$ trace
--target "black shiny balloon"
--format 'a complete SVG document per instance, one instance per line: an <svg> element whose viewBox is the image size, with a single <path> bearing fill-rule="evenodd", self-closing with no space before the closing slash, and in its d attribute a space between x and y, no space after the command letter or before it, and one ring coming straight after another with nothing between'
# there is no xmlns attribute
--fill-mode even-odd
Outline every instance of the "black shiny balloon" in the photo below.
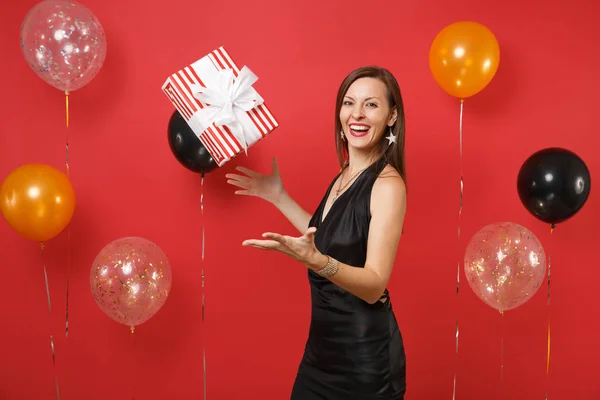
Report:
<svg viewBox="0 0 600 400"><path fill-rule="evenodd" d="M528 158L521 167L517 179L517 189L521 202L532 215L544 222L554 224L567 220L579 211L588 199L591 187L591 179L589 171L583 160L571 151L561 148L546 148L535 153Z"/></svg>
<svg viewBox="0 0 600 400"><path fill-rule="evenodd" d="M182 116L176 109L170 118L168 126L168 140L171 151L177 160L187 169L197 173L207 173L219 167L206 148L201 142Z"/></svg>

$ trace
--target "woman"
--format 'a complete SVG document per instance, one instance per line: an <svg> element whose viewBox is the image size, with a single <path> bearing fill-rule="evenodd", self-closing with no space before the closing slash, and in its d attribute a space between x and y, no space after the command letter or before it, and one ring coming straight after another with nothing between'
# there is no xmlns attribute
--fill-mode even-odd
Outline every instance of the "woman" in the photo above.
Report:
<svg viewBox="0 0 600 400"><path fill-rule="evenodd" d="M238 166L239 170L247 175L227 174L228 183L241 188L236 194L257 196L273 203L302 234L299 238L271 233L263 233L263 240L245 240L243 245L261 249L279 251L304 264L308 269L308 277L311 288L312 312L308 339L291 395L291 400L403 400L406 388L404 347L386 287L390 278L402 230L406 206L404 155L404 137L405 125L403 105L398 83L387 70L375 67L364 67L351 72L340 85L336 101L335 138L341 170L331 183L322 201L312 216L291 199L283 187L275 158L271 175L265 175Z"/></svg>

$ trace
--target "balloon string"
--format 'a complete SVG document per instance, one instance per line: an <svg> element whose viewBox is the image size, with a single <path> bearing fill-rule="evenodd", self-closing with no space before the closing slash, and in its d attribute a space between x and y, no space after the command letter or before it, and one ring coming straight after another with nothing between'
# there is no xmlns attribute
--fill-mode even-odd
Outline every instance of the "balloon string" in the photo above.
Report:
<svg viewBox="0 0 600 400"><path fill-rule="evenodd" d="M70 265L71 261L70 256L71 250L70 252L71 244L71 234L70 227L67 227L67 266L66 299L65 327L65 332L66 338L68 338L69 328L69 285Z"/></svg>
<svg viewBox="0 0 600 400"><path fill-rule="evenodd" d="M461 226L461 222L463 203L464 186L463 173L463 119L464 99L460 99L459 127L459 143L460 165L460 191L459 202L458 219L457 242L457 264L456 287L456 298L458 299L460 284L460 268L461 264L460 259L460 248ZM459 337L459 327L458 310L455 323L455 368L453 382L453 394L452 399L456 400L457 373L458 365Z"/></svg>
<svg viewBox="0 0 600 400"><path fill-rule="evenodd" d="M133 374L133 379L131 379L132 400L135 400L135 372L136 368L135 357L135 348L134 346L135 342L134 340L135 326L131 326L130 328L131 334L131 370Z"/></svg>
<svg viewBox="0 0 600 400"><path fill-rule="evenodd" d="M551 331L550 314L551 292L551 268L552 262L551 260L552 256L550 251L548 258L547 275L547 305L548 309L547 330L547 350L546 373L546 387L545 400L548 400L549 396L549 377L550 367L551 345ZM556 226L553 223L550 230L551 238L553 233ZM550 248L552 252L552 243Z"/></svg>
<svg viewBox="0 0 600 400"><path fill-rule="evenodd" d="M501 337L500 356L500 360L501 360L500 364L500 369L502 392L504 391L504 359L505 347L504 343L505 327L504 311L500 311L501 319Z"/></svg>
<svg viewBox="0 0 600 400"><path fill-rule="evenodd" d="M66 126L68 129L69 123L69 92L67 91L65 91L65 102L66 120Z"/></svg>
<svg viewBox="0 0 600 400"><path fill-rule="evenodd" d="M49 334L50 341L50 345L55 381L55 386L56 396L57 400L60 400L60 395L58 379L56 367L55 346L53 337L52 332L52 326L51 321L52 311L50 293L49 287L49 283L45 260L45 243L41 241L41 257L43 268L47 298L47 301L50 319L50 336Z"/></svg>
<svg viewBox="0 0 600 400"><path fill-rule="evenodd" d="M66 115L67 113L66 119L66 123L65 144L65 155L66 173L68 178L70 178L69 152L69 132L68 128L69 126L68 107L69 109L68 103L69 103L68 99L69 97L68 92L64 92L66 93Z"/></svg>
<svg viewBox="0 0 600 400"><path fill-rule="evenodd" d="M70 261L71 245L71 236L70 223L67 229L67 256L66 299L65 327L65 332L66 338L68 338L69 322L69 297L70 267L71 259ZM69 149L69 129L68 131L69 123L69 92L65 90L66 125L65 144L65 156L66 174L68 179L70 179Z"/></svg>
<svg viewBox="0 0 600 400"><path fill-rule="evenodd" d="M204 216L204 192L203 194L204 186L204 172L201 176L200 203L201 217L201 282L202 292L201 296L202 304L201 314L202 326L202 333L203 337L202 344L203 370L203 390L204 400L207 400L207 382L206 363L205 340L204 330L205 312L205 289L204 291L205 283L204 265L205 253L205 239Z"/></svg>

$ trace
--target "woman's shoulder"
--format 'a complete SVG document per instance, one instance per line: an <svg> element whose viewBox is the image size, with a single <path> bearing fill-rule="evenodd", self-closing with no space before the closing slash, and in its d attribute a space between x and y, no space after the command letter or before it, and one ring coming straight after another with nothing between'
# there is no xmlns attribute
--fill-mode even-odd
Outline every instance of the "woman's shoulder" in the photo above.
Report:
<svg viewBox="0 0 600 400"><path fill-rule="evenodd" d="M391 165L387 164L382 169L375 180L373 185L372 196L374 198L380 197L387 198L404 199L406 196L406 188L405 181L397 170Z"/></svg>
<svg viewBox="0 0 600 400"><path fill-rule="evenodd" d="M398 171L391 165L387 164L382 168L377 177L375 181L375 185L381 186L385 186L390 185L392 186L405 188L405 184L404 180Z"/></svg>

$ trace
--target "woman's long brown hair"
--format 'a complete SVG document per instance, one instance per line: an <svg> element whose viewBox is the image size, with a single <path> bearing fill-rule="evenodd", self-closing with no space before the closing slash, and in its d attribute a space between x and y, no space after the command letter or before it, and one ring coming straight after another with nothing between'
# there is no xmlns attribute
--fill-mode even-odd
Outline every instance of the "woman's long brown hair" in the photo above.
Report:
<svg viewBox="0 0 600 400"><path fill-rule="evenodd" d="M375 151L377 152L376 159L383 159L388 164L395 168L406 183L405 157L404 153L405 149L405 119L404 108L401 93L398 82L390 72L383 68L372 66L365 66L357 69L351 72L343 81L339 88L337 95L335 113L335 129L334 134L339 163L341 168L344 168L348 157L348 146L347 142L343 140L340 134L342 127L339 115L347 90L355 80L366 77L378 79L386 85L388 101L391 109L395 108L397 112L397 120L391 128L396 137L396 142L390 146L383 136Z"/></svg>

